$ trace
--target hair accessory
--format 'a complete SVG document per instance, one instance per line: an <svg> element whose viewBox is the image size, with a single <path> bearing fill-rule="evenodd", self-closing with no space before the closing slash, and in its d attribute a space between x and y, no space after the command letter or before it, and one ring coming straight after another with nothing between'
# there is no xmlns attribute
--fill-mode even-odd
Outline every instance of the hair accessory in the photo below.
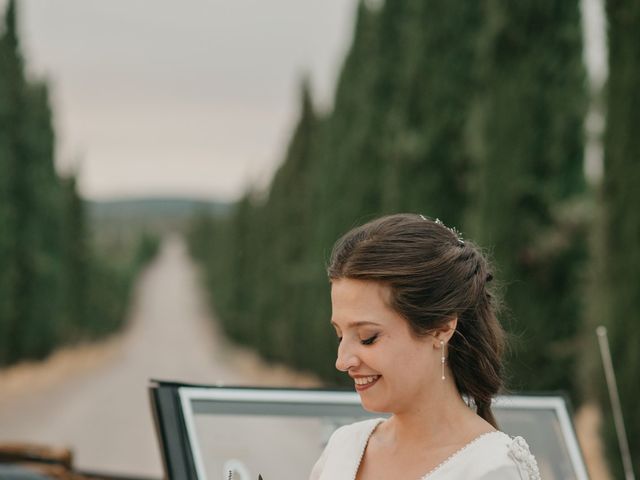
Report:
<svg viewBox="0 0 640 480"><path fill-rule="evenodd" d="M439 218L435 218L434 222L439 225L442 226L448 230L455 236L459 246L463 246L465 245L461 232L460 232L454 227L449 227L444 224ZM418 214L421 219L426 221L428 220L424 215L420 214Z"/></svg>
<svg viewBox="0 0 640 480"><path fill-rule="evenodd" d="M454 227L449 227L444 224L440 219L436 218L434 222L442 226L451 232L456 238L459 246L463 246L465 245L461 232L460 232Z"/></svg>
<svg viewBox="0 0 640 480"><path fill-rule="evenodd" d="M444 341L440 339L441 353L441 379L445 381L445 350Z"/></svg>

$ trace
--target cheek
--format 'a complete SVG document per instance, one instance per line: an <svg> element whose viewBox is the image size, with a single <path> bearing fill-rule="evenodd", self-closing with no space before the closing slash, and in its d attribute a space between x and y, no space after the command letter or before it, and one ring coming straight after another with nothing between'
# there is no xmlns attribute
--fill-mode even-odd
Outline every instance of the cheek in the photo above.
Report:
<svg viewBox="0 0 640 480"><path fill-rule="evenodd" d="M424 375L429 363L425 348L415 348L404 346L401 348L395 348L388 357L389 361L387 366L394 372L394 376L400 379L415 379Z"/></svg>
<svg viewBox="0 0 640 480"><path fill-rule="evenodd" d="M394 364L402 379L408 379L414 383L419 382L427 375L432 368L433 359L430 356L427 348L423 346L415 348L406 348L398 351L394 357Z"/></svg>

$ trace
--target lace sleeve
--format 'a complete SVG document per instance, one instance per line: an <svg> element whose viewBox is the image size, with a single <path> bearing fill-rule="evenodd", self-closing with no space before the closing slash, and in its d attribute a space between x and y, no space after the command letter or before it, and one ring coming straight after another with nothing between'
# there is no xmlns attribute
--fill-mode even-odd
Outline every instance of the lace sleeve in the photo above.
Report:
<svg viewBox="0 0 640 480"><path fill-rule="evenodd" d="M524 438L518 436L513 439L509 447L508 455L513 460L517 467L523 480L541 480L537 463L533 454L531 453L528 445Z"/></svg>
<svg viewBox="0 0 640 480"><path fill-rule="evenodd" d="M500 456L500 458L493 456L486 457L486 461L492 464L490 468L485 470L476 480L541 480L537 464L534 456L532 455L526 442L522 437L517 437L508 440L506 451L506 456Z"/></svg>

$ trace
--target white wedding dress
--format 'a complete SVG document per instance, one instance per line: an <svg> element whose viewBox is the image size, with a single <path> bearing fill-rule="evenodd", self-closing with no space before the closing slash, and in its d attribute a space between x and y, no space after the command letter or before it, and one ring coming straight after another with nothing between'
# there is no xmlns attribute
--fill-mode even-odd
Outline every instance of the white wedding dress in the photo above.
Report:
<svg viewBox="0 0 640 480"><path fill-rule="evenodd" d="M525 440L521 437L512 438L503 432L493 431L482 435L465 446L418 480L541 480L537 464ZM341 427L333 433L324 451L311 472L310 480L355 480L369 438L377 426L383 419L372 419Z"/></svg>

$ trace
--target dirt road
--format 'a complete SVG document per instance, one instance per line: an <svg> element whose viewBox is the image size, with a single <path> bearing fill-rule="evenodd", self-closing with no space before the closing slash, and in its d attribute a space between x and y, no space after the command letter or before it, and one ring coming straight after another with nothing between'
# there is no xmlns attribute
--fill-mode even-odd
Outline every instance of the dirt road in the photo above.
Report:
<svg viewBox="0 0 640 480"><path fill-rule="evenodd" d="M122 334L98 345L86 346L60 352L42 364L22 365L0 373L0 441L24 441L72 447L77 468L136 475L162 477L161 463L148 403L147 386L149 378L170 379L192 382L267 385L313 385L318 383L313 378L293 373L281 368L266 366L254 355L227 342L209 318L195 268L188 256L181 238L171 237L165 241L158 257L142 276L137 286L128 329Z"/></svg>

